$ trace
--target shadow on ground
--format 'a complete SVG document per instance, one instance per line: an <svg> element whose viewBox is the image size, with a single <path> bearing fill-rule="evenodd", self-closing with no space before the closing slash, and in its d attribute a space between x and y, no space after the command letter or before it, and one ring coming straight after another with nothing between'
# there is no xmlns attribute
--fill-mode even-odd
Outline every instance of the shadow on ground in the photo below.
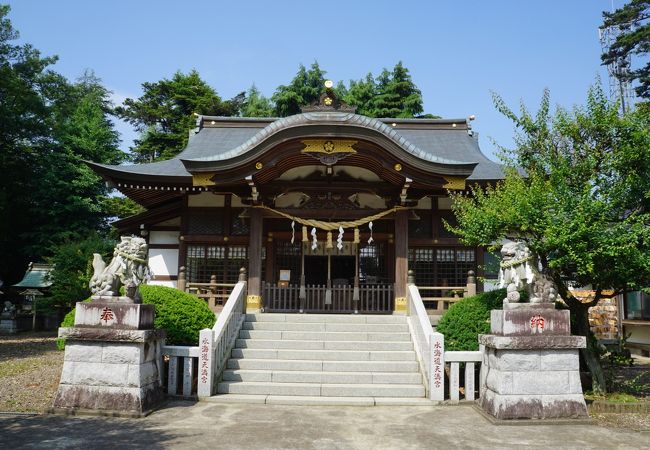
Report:
<svg viewBox="0 0 650 450"><path fill-rule="evenodd" d="M178 438L182 438L185 442L190 442L201 435L200 430L167 430L158 423L147 418L137 419L91 416L31 415L8 415L0 415L0 448L10 449L27 448L60 449L96 449L145 448L150 449L171 447ZM175 404L173 409L167 411L167 416L183 417L185 408L193 406L189 401L181 404Z"/></svg>

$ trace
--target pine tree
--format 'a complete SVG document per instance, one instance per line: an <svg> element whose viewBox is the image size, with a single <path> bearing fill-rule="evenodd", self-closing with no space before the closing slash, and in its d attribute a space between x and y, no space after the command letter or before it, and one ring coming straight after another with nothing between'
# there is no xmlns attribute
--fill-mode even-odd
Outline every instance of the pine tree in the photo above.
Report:
<svg viewBox="0 0 650 450"><path fill-rule="evenodd" d="M171 158L183 150L187 143L189 130L194 127L196 114L223 116L237 115L243 99L243 93L228 101L222 101L213 88L203 81L196 70L192 70L188 75L178 72L170 79L164 79L157 82L143 82L143 95L137 99L126 99L121 107L116 108L117 115L132 124L141 134L131 151L134 155L134 162L149 162Z"/></svg>
<svg viewBox="0 0 650 450"><path fill-rule="evenodd" d="M243 103L241 110L241 115L244 117L272 117L274 112L273 106L268 98L262 95L256 86L253 84L245 94L245 100Z"/></svg>
<svg viewBox="0 0 650 450"><path fill-rule="evenodd" d="M376 94L369 103L369 112L371 112L373 117L379 117L386 118L390 117L407 118L416 117L423 112L422 99L421 92L413 82L407 68L402 65L402 62L398 62L390 73L386 68L377 78L376 83Z"/></svg>
<svg viewBox="0 0 650 450"><path fill-rule="evenodd" d="M282 85L277 88L272 98L275 105L275 114L280 117L285 117L290 115L299 114L302 106L308 105L319 98L324 89L325 76L326 72L320 69L318 62L314 62L308 70L301 64L297 73L289 85Z"/></svg>
<svg viewBox="0 0 650 450"><path fill-rule="evenodd" d="M604 21L601 29L612 27L620 31L614 42L605 53L601 55L602 63L606 65L623 61L631 55L637 55L644 59L650 52L650 0L631 0L629 3L613 12L603 12ZM650 60L643 66L629 71L628 80L636 80L640 83L635 92L639 97L650 100Z"/></svg>

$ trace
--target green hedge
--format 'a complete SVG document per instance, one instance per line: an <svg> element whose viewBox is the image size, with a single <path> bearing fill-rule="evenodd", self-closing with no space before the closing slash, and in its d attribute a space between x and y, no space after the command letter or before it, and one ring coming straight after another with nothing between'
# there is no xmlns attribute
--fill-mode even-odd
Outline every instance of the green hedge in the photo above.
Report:
<svg viewBox="0 0 650 450"><path fill-rule="evenodd" d="M206 302L191 295L173 288L154 285L140 285L140 292L144 304L154 304L156 313L154 324L156 329L163 329L167 331L166 344L171 345L197 345L200 330L206 328L212 328L216 319L215 315L208 307ZM75 308L64 317L61 327L74 327ZM62 350L65 345L64 340L58 339L57 346Z"/></svg>
<svg viewBox="0 0 650 450"><path fill-rule="evenodd" d="M437 331L443 334L445 339L445 350L454 351L473 351L478 350L478 335L490 333L490 310L495 309L500 309L506 296L506 289L498 289L463 299L453 304L440 320L437 327ZM522 301L527 301L527 294L522 291Z"/></svg>

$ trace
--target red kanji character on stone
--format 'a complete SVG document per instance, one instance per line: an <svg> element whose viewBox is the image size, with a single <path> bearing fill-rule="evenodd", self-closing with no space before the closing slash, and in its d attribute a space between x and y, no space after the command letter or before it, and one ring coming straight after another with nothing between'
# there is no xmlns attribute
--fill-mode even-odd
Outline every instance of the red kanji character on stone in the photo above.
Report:
<svg viewBox="0 0 650 450"><path fill-rule="evenodd" d="M106 307L102 310L102 313L100 317L100 322L101 320L105 321L105 325L109 321L114 319L114 315L113 311L110 308Z"/></svg>

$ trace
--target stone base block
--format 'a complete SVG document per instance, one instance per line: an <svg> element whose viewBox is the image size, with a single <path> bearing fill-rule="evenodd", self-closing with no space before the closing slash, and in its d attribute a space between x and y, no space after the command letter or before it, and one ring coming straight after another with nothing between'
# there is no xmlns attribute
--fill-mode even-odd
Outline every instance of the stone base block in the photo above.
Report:
<svg viewBox="0 0 650 450"><path fill-rule="evenodd" d="M164 334L150 330L119 330L83 328L70 328L65 334L67 338L62 375L53 406L55 412L74 413L78 411L93 411L97 413L118 412L131 416L139 416L154 408L163 400L161 356L160 348ZM107 340L98 340L98 332L108 334L109 338L115 334L119 334L119 339Z"/></svg>
<svg viewBox="0 0 650 450"><path fill-rule="evenodd" d="M479 400L479 406L490 415L500 420L529 419L583 419L588 418L587 409L582 394L512 395L500 395L488 389L484 392Z"/></svg>
<svg viewBox="0 0 650 450"><path fill-rule="evenodd" d="M569 310L541 309L528 307L524 308L505 310L491 310L491 333L495 335L505 336L558 335L570 335Z"/></svg>
<svg viewBox="0 0 650 450"><path fill-rule="evenodd" d="M17 321L16 319L0 319L0 334L15 334L18 332L18 328Z"/></svg>
<svg viewBox="0 0 650 450"><path fill-rule="evenodd" d="M75 327L88 327L144 330L153 329L154 325L155 305L146 304L148 305L122 302L111 302L95 300L91 302L79 302L76 304L75 323Z"/></svg>
<svg viewBox="0 0 650 450"><path fill-rule="evenodd" d="M528 336L504 336L482 335L479 340L483 348L483 357L480 376L481 390L479 405L488 415L500 420L531 419L584 419L588 417L586 405L583 397L580 377L578 352L580 347L584 347L584 337L551 335L534 337Z"/></svg>

